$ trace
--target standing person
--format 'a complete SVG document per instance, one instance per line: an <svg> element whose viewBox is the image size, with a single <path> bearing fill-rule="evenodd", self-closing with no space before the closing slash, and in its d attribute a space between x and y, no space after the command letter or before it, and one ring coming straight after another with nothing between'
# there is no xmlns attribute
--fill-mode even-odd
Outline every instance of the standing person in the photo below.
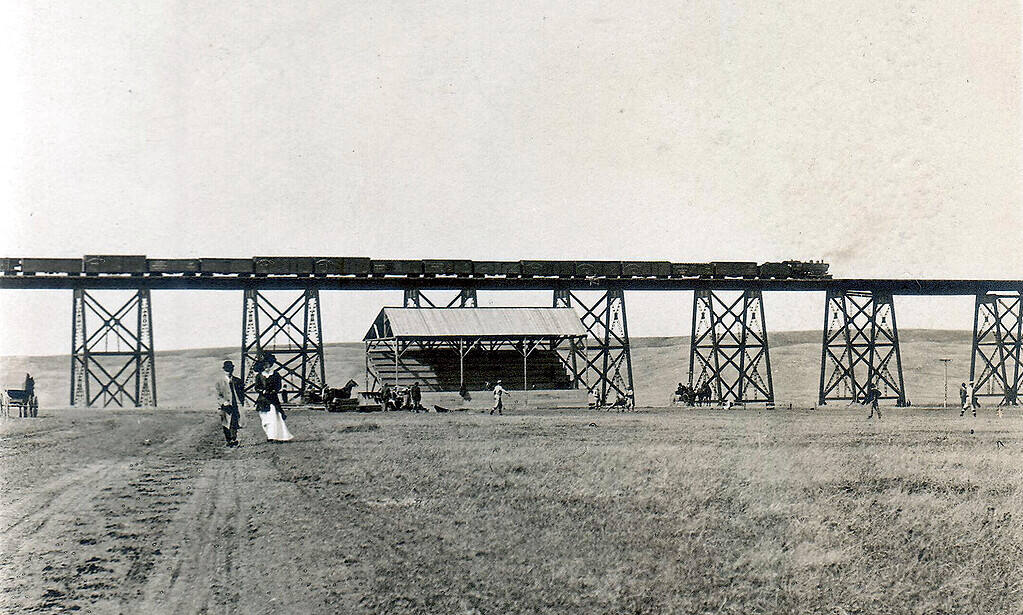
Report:
<svg viewBox="0 0 1023 615"><path fill-rule="evenodd" d="M967 388L968 400L968 404L972 411L974 417L976 417L976 409L980 407L979 403L976 397L976 393L974 381L970 381Z"/></svg>
<svg viewBox="0 0 1023 615"><path fill-rule="evenodd" d="M879 407L879 400L881 397L881 391L872 383L868 384L866 401L871 404L871 411L868 420L872 418L876 411L879 421L882 417Z"/></svg>
<svg viewBox="0 0 1023 615"><path fill-rule="evenodd" d="M503 396L508 393L502 386L502 381L498 380L493 390L494 400L494 404L490 414L493 415L495 410L500 414L503 414Z"/></svg>
<svg viewBox="0 0 1023 615"><path fill-rule="evenodd" d="M961 401L961 411L960 416L963 417L965 413L969 408L969 403L968 399L969 397L967 385L964 381L959 389L959 393Z"/></svg>
<svg viewBox="0 0 1023 615"><path fill-rule="evenodd" d="M413 384L410 390L410 395L414 411L418 413L422 407L421 402L422 396L420 387L418 381L413 383Z"/></svg>
<svg viewBox="0 0 1023 615"><path fill-rule="evenodd" d="M238 447L237 433L240 419L239 407L243 399L241 380L233 375L234 363L229 360L224 360L222 367L224 375L216 381L215 388L219 405L220 419L227 447Z"/></svg>
<svg viewBox="0 0 1023 615"><path fill-rule="evenodd" d="M275 368L275 358L273 354L267 352L258 363L257 374L255 380L255 388L258 394L256 408L259 413L262 427L266 435L268 442L287 441L293 438L285 423L286 415L282 410L279 395L282 384L282 380Z"/></svg>

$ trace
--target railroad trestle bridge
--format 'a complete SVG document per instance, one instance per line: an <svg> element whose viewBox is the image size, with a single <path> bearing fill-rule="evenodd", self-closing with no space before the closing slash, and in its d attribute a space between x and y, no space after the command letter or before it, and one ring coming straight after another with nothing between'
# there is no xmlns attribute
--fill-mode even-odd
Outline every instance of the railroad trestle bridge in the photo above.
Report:
<svg viewBox="0 0 1023 615"><path fill-rule="evenodd" d="M616 274L598 268L567 271L556 266L524 275L525 260L515 273L494 265L432 275L422 270L369 271L364 275L248 271L213 273L108 268L98 272L76 271L70 266L54 271L28 271L6 259L0 265L0 289L70 289L73 301L70 404L79 406L108 405L156 406L157 400L151 292L162 290L219 290L242 291L242 377L251 380L251 363L260 352L275 345L287 391L299 396L325 385L320 291L403 291L405 307L455 309L476 307L478 292L518 290L551 291L552 307L574 307L588 332L585 357L571 375L576 385L593 389L607 401L633 387L633 372L624 292L693 291L689 378L692 385L710 384L717 401L774 404L767 317L762 302L763 292L825 292L818 402L861 399L872 384L899 406L907 402L894 300L899 295L973 296L975 300L970 376L978 395L994 396L1000 405L1017 405L1023 377L1023 280L833 278L823 275L764 277L765 266L736 275L717 275L701 270L680 275L663 262L638 262L630 275L620 262ZM133 291L127 302L108 305L102 301L104 290ZM267 291L294 291L290 301L273 302ZM110 340L117 340L118 350L109 350ZM21 259L54 262L73 259Z"/></svg>

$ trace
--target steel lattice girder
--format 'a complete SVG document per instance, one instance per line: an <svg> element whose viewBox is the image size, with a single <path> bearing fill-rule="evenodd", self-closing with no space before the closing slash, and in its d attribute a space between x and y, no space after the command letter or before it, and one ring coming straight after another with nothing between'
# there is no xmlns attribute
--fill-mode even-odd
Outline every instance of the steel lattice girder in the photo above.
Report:
<svg viewBox="0 0 1023 615"><path fill-rule="evenodd" d="M826 298L819 395L819 403L824 406L828 400L858 401L864 399L870 384L877 385L883 399L895 399L898 406L905 405L906 399L895 309L891 293L874 293L863 291L829 291ZM895 364L894 375L891 366L893 359Z"/></svg>
<svg viewBox="0 0 1023 615"><path fill-rule="evenodd" d="M570 370L575 380L584 384L588 390L596 389L601 404L609 403L608 395L625 396L633 387L633 374L624 293L619 287L602 291L596 302L588 304L571 290L559 289L554 291L553 307L578 307L583 311L580 319L588 333L584 347L580 347L573 341L565 354L559 353L566 368Z"/></svg>
<svg viewBox="0 0 1023 615"><path fill-rule="evenodd" d="M754 402L774 403L773 379L771 371L769 347L762 297L760 290L745 290L732 299L723 299L719 293L709 290L695 291L690 350L689 383L697 389L708 381L718 401L730 400L737 403ZM761 374L762 365L766 378Z"/></svg>
<svg viewBox="0 0 1023 615"><path fill-rule="evenodd" d="M425 307L434 308L441 306L432 300L419 288L405 289L403 295L403 307ZM473 308L478 307L477 292L475 288L464 288L442 307L449 308L462 308L469 307Z"/></svg>
<svg viewBox="0 0 1023 615"><path fill-rule="evenodd" d="M970 374L976 396L1000 396L999 405L1017 405L1019 392L1023 384L1023 349L1023 291L1007 293L989 293L976 295L975 314ZM984 384L988 385L989 393L982 393ZM980 373L976 373L979 365Z"/></svg>
<svg viewBox="0 0 1023 615"><path fill-rule="evenodd" d="M259 290L251 289L244 291L243 316L242 362L241 372L247 399L254 400L256 396L254 390L255 374L248 371L249 365L253 363L265 352L271 352L275 356L282 380L282 395L287 396L294 394L304 396L311 391L319 393L325 385L325 365L321 333L322 329L318 288L310 288L303 292L282 310L270 298Z"/></svg>
<svg viewBox="0 0 1023 615"><path fill-rule="evenodd" d="M152 333L152 308L149 288L140 288L116 310L110 311L86 289L77 288L73 292L73 312L70 405L91 407L99 401L104 407L114 404L118 406L156 406L155 356ZM108 349L112 341L118 350Z"/></svg>

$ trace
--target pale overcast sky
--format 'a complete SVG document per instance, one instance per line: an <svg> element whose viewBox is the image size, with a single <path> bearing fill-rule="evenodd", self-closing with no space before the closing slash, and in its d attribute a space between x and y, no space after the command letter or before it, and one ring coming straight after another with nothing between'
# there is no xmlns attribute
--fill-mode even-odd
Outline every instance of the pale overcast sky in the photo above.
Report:
<svg viewBox="0 0 1023 615"><path fill-rule="evenodd" d="M85 253L138 253L158 257L324 254L410 257L725 260L827 259L837 276L1023 278L1023 202L1020 190L1020 7L1012 1L907 3L873 0L833 2L642 2L626 9L604 3L550 3L382 2L189 3L177 1L52 3L24 0L7 9L4 43L2 248L5 255L79 256ZM157 348L240 344L241 293L161 293L154 295ZM0 293L0 354L65 354L69 347L71 292L6 291ZM634 335L687 334L690 294L629 294L630 329ZM381 304L401 301L398 294L324 296L326 340L359 340ZM966 329L972 325L972 299L899 299L899 325ZM768 295L768 324L775 329L819 328L823 296ZM546 294L483 296L481 302L549 304Z"/></svg>

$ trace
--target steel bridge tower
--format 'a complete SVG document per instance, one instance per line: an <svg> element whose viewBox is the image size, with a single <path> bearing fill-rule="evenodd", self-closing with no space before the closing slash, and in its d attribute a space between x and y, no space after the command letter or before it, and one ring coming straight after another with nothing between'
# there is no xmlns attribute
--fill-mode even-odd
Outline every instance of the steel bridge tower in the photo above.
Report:
<svg viewBox="0 0 1023 615"><path fill-rule="evenodd" d="M324 354L321 334L322 328L320 309L319 289L307 288L295 299L282 308L257 288L244 290L241 378L245 384L246 397L254 401L256 396L254 392L255 373L248 371L250 366L266 352L274 353L282 380L282 402L293 396L303 397L310 392L319 392L326 384Z"/></svg>
<svg viewBox="0 0 1023 615"><path fill-rule="evenodd" d="M1023 290L1013 292L976 294L970 378L974 383L975 396L999 396L998 405L1018 405L1020 391L1023 385Z"/></svg>
<svg viewBox="0 0 1023 615"><path fill-rule="evenodd" d="M588 334L584 346L572 342L566 352L559 352L562 362L572 375L577 388L580 382L590 390L595 390L601 406L616 401L610 397L625 396L627 391L633 389L633 373L625 303L624 289L610 288L601 293L596 301L591 303L585 301L570 289L554 289L553 307L579 307L582 311L581 320Z"/></svg>
<svg viewBox="0 0 1023 615"><path fill-rule="evenodd" d="M74 287L70 395L70 405L91 407L99 403L104 407L114 404L118 406L156 406L157 400L150 289L141 287L117 309L110 310L86 289Z"/></svg>
<svg viewBox="0 0 1023 615"><path fill-rule="evenodd" d="M697 290L694 294L689 374L689 385L697 390L708 382L716 400L739 403L766 402L769 406L775 401L766 323L761 291L757 289L746 289L733 298L725 298L718 292L710 290Z"/></svg>
<svg viewBox="0 0 1023 615"><path fill-rule="evenodd" d="M826 298L819 392L819 404L824 405L831 400L856 401L863 400L870 385L875 385L881 393L881 399L895 399L898 406L906 406L906 401L900 347L893 298L891 292L845 291L829 289Z"/></svg>

